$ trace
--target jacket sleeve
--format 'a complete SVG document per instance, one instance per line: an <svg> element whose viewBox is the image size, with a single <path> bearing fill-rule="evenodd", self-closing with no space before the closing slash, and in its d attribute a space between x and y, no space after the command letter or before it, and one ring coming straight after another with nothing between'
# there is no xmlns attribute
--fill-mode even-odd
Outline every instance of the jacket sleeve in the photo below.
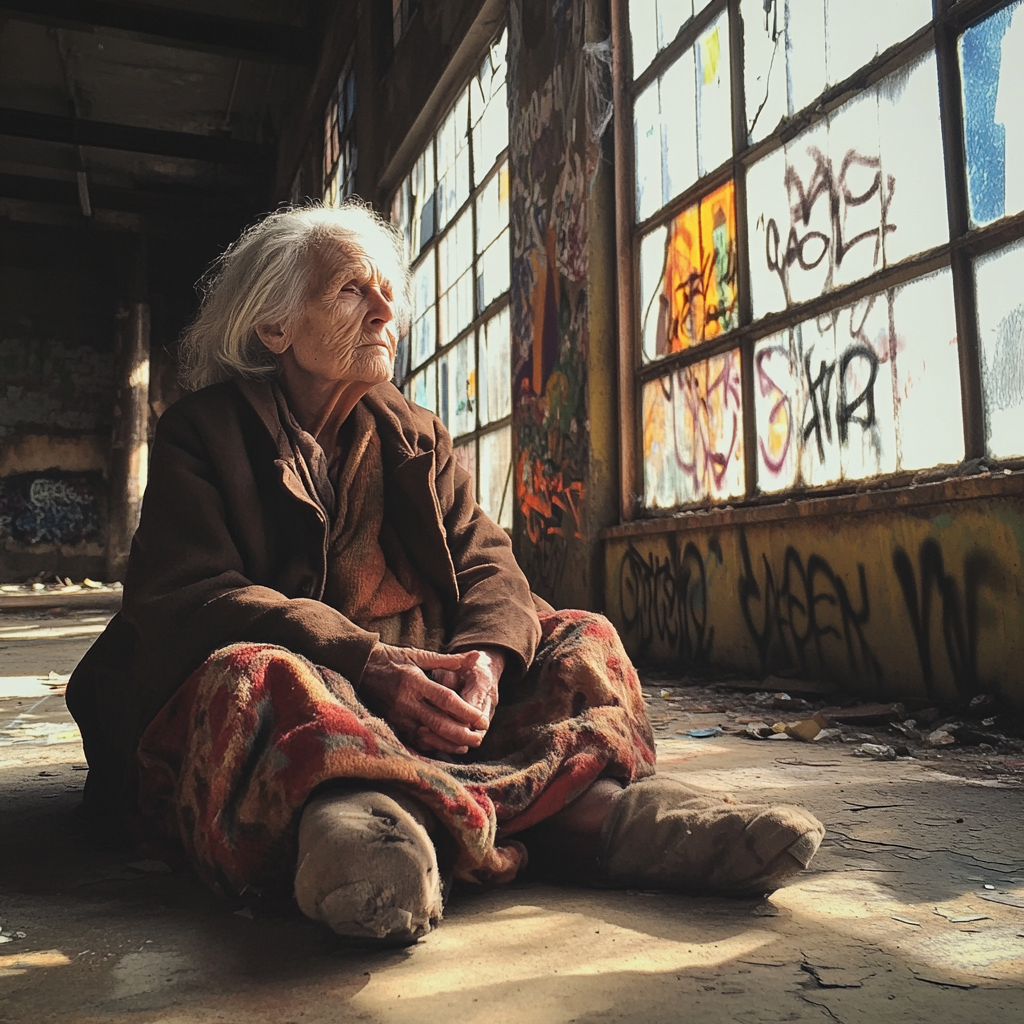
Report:
<svg viewBox="0 0 1024 1024"><path fill-rule="evenodd" d="M473 480L454 460L450 437L441 422L436 422L435 483L448 545L458 585L459 600L454 631L448 646L451 651L467 650L486 645L503 647L513 655L506 669L506 678L520 678L532 663L541 635L541 627L527 580L515 559L507 532L489 518L473 498Z"/></svg>
<svg viewBox="0 0 1024 1024"><path fill-rule="evenodd" d="M249 578L238 538L247 535L238 523L264 515L251 469L241 463L246 460L244 443L227 438L213 450L193 423L171 410L160 421L152 454L150 474L139 526L132 547L124 592L123 615L138 633L140 653L160 666L158 689L168 691L146 695L151 714L163 704L183 680L214 650L236 642L261 642L283 646L357 682L378 635L362 630L337 611L315 599L288 596ZM310 509L310 535L323 537Z"/></svg>

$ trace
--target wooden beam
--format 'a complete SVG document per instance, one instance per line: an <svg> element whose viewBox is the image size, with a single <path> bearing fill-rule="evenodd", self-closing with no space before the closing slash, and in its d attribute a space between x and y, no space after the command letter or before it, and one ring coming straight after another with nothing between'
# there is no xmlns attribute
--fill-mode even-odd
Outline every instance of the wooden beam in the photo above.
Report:
<svg viewBox="0 0 1024 1024"><path fill-rule="evenodd" d="M0 135L4 135L84 146L88 146L229 164L263 165L272 161L274 153L273 147L228 138L145 128L0 107Z"/></svg>
<svg viewBox="0 0 1024 1024"><path fill-rule="evenodd" d="M318 50L316 36L307 29L295 26L223 17L149 5L131 5L101 0L3 0L0 4L0 17L86 32L100 32L111 30L140 41L246 59L275 63L310 63Z"/></svg>
<svg viewBox="0 0 1024 1024"><path fill-rule="evenodd" d="M103 185L89 182L89 191L92 207L137 213L238 221L250 218L262 207L263 201L250 194L239 194L238 190L227 192L198 191L182 189L155 190ZM0 198L27 200L79 208L79 195L76 181L27 176L0 174Z"/></svg>

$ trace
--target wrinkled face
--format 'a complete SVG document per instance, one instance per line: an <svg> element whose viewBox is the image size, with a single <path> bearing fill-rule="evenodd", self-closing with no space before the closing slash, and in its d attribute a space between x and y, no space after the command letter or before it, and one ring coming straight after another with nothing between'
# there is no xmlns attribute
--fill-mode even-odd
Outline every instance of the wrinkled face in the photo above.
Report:
<svg viewBox="0 0 1024 1024"><path fill-rule="evenodd" d="M393 289L371 258L362 250L353 246L339 246L319 263L301 313L284 331L283 346L302 370L326 382L353 381L375 384L389 380L393 374L397 343Z"/></svg>

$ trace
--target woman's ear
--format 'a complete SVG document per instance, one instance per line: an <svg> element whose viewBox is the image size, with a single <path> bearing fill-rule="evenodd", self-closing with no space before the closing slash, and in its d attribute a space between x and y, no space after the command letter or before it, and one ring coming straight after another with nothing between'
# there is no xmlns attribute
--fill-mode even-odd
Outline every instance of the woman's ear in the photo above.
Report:
<svg viewBox="0 0 1024 1024"><path fill-rule="evenodd" d="M265 347L271 352L277 355L283 354L291 345L291 341L282 324L258 324L255 328L256 333Z"/></svg>

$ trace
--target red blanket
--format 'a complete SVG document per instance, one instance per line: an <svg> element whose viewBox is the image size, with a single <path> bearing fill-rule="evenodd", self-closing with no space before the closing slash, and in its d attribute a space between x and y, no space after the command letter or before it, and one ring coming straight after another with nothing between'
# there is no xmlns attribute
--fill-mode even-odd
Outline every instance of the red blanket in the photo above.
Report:
<svg viewBox="0 0 1024 1024"><path fill-rule="evenodd" d="M347 778L395 784L428 806L454 840L456 876L469 881L510 881L525 862L525 847L510 836L556 813L600 776L633 781L654 772L655 749L638 678L612 625L601 616L573 610L541 616L543 639L533 667L521 683L505 691L483 746L466 756L446 759L423 756L403 745L384 721L368 712L347 680L275 645L237 644L214 653L186 682L146 731L139 748L142 811L147 823L181 844L194 867L209 884L225 892L289 892L292 885L298 817L312 789L329 780Z"/></svg>

